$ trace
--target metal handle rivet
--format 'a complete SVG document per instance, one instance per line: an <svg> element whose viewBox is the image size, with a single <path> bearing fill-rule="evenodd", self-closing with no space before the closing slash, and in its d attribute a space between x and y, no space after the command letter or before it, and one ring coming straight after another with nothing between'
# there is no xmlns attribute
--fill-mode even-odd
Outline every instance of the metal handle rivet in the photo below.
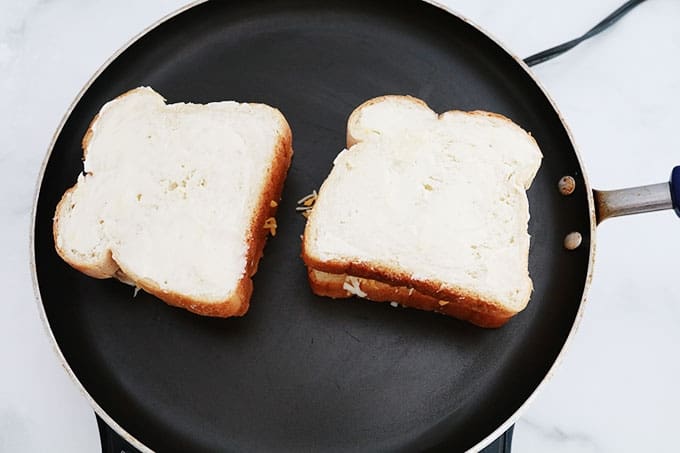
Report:
<svg viewBox="0 0 680 453"><path fill-rule="evenodd" d="M576 185L575 179L570 176L564 176L559 180L558 184L558 188L561 194L566 196L571 194L574 192Z"/></svg>
<svg viewBox="0 0 680 453"><path fill-rule="evenodd" d="M564 247L568 250L574 250L580 246L582 242L582 235L578 232L572 232L567 234L564 240Z"/></svg>

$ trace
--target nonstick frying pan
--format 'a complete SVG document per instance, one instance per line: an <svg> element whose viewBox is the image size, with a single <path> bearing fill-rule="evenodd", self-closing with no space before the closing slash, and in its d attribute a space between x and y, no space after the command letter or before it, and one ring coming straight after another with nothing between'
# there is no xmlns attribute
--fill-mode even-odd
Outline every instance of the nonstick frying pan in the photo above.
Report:
<svg viewBox="0 0 680 453"><path fill-rule="evenodd" d="M511 425L554 366L576 325L591 275L596 221L609 216L671 207L680 197L680 171L674 171L674 183L610 192L592 192L568 131L552 103L523 63L472 24L436 5L414 0L385 5L378 1L338 0L324 1L284 0L237 2L199 2L161 21L112 58L81 93L59 128L45 162L35 204L33 232L35 279L44 318L66 368L98 414L135 447L163 451L318 451L407 451L437 448L460 450L483 447ZM365 99L384 94L409 94L424 99L436 111L485 109L506 115L533 134L544 153L543 164L529 192L531 248L529 263L535 288L529 307L500 329L484 329L430 313L353 300L336 302L311 295L299 254L304 218L295 212L295 201L321 185L344 141L346 118ZM151 85L171 102L206 102L231 99L275 105L285 114L293 130L295 155L279 208L277 236L269 241L254 281L255 288L249 313L241 319L210 319L168 306L113 280L94 280L69 268L55 253L51 229L55 205L82 168L80 141L91 119L105 102L139 85Z"/></svg>

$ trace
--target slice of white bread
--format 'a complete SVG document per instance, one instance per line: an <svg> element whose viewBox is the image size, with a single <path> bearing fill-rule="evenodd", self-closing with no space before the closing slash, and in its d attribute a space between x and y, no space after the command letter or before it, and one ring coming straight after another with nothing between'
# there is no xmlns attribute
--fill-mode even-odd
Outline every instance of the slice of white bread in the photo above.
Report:
<svg viewBox="0 0 680 453"><path fill-rule="evenodd" d="M93 120L83 140L84 169L75 186L66 191L56 209L53 226L56 251L71 266L95 278L115 278L143 289L171 305L182 307L198 314L223 317L243 315L247 311L252 290L251 276L255 273L272 222L266 220L274 216L292 154L292 136L288 123L279 111L266 105L219 102L202 105L180 103L167 105L162 97L149 87L134 89L107 103Z"/></svg>
<svg viewBox="0 0 680 453"><path fill-rule="evenodd" d="M366 102L354 110L348 121L347 146L335 159L332 171L321 187L304 231L302 256L307 266L312 289L316 294L339 298L355 295L378 301L395 301L408 306L441 312L487 328L500 326L527 305L533 288L528 269L529 236L528 231L529 210L526 192L540 166L542 155L532 136L505 117L494 113L451 111L438 115L420 100L407 96L383 96Z"/></svg>

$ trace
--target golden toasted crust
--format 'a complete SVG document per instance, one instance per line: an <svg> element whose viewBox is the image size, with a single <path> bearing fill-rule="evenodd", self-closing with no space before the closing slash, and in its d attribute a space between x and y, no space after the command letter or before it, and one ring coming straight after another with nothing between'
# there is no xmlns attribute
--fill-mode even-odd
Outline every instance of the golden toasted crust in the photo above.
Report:
<svg viewBox="0 0 680 453"><path fill-rule="evenodd" d="M360 290L366 294L364 298L377 302L396 302L405 306L427 311L432 311L463 320L484 328L494 328L502 326L511 318L513 314L487 306L479 301L467 296L449 300L435 298L422 293L416 289L403 286L395 286L375 280L352 276L357 280ZM331 274L316 271L308 267L308 277L312 291L317 295L334 298L343 298L354 297L353 293L343 288L348 276L342 274Z"/></svg>
<svg viewBox="0 0 680 453"><path fill-rule="evenodd" d="M359 265L346 266L352 271L345 272L331 272L327 266L322 269L311 267L306 268L312 290L316 295L337 298L346 298L355 295L343 288L346 276L351 276L358 279L361 290L367 294L366 299L378 302L397 302L403 305L421 310L434 311L445 315L464 320L481 327L500 327L517 313L483 299L475 294L462 290L458 292L450 290L441 290L431 282L420 282L410 279L396 279L390 271L385 272L381 275L391 274L390 278L380 279L381 272L372 271L364 273Z"/></svg>
<svg viewBox="0 0 680 453"><path fill-rule="evenodd" d="M91 139L94 132L93 128L99 119L100 113L97 113L90 123L86 132L83 137L81 143L83 154L82 160L84 161L87 156L87 152L89 145ZM126 94L119 96L115 99L119 99Z"/></svg>
<svg viewBox="0 0 680 453"><path fill-rule="evenodd" d="M220 317L242 316L247 312L251 295L253 290L252 277L256 272L270 230L264 227L265 220L270 217L274 218L292 156L292 132L285 118L281 115L282 134L278 137L274 158L268 169L267 175L263 177L265 184L254 209L255 214L247 233L247 248L245 273L238 283L231 298L220 302L207 302L164 290L153 280L143 278L126 269L121 269L110 250L104 261L99 263L84 263L76 260L59 247L58 243L60 215L77 184L67 190L56 207L53 223L53 233L55 248L59 256L73 268L92 277L101 279L114 277L127 284L133 284L170 305L186 309L194 313L207 316ZM91 122L82 140L83 154L84 160L92 136L94 127L99 117L99 112ZM128 95L138 89L134 89L120 95L116 100Z"/></svg>

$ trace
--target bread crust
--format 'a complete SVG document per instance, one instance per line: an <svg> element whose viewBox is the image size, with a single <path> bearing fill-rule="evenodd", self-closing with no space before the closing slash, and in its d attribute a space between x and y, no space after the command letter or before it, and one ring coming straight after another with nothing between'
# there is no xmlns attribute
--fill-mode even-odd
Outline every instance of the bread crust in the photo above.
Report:
<svg viewBox="0 0 680 453"><path fill-rule="evenodd" d="M362 113L363 109L390 99L395 99L406 100L414 104L429 110L439 118L452 113L463 113L475 116L479 116L493 118L503 121L510 127L522 129L510 119L502 114L480 110L467 111L457 110L451 110L438 114L432 110L426 102L421 99L408 95L384 95L367 100L354 109L350 115L347 122L346 141L346 147L349 148L355 144L360 140L353 135L353 130L359 122L359 117ZM535 145L538 146L533 136L527 131L528 136Z"/></svg>
<svg viewBox="0 0 680 453"><path fill-rule="evenodd" d="M439 281L419 279L378 262L349 262L338 259L320 259L311 253L312 248L305 230L302 242L302 258L308 268L308 274L311 287L314 294L337 298L345 298L354 295L342 288L345 276L351 276L361 279L361 289L368 294L366 298L376 301L394 301L410 307L437 312L468 321L482 327L498 327L504 324L513 316L526 307L528 299L516 309L512 309L494 300L465 288ZM468 112L452 110L437 115L423 100L411 96L385 95L365 101L352 112L347 122L347 149L361 140L352 134L361 129L358 126L363 108L391 99L410 102L415 106L429 110L440 119L448 114L462 113L501 120L514 128L522 128L501 114L477 110ZM319 271L334 275L335 279L319 277L314 271ZM527 275L527 283L531 294L533 285L531 280ZM307 221L308 225L314 220L313 210ZM529 139L536 144L535 139L528 134ZM319 192L323 194L323 184ZM448 302L440 305L440 301Z"/></svg>
<svg viewBox="0 0 680 453"><path fill-rule="evenodd" d="M279 138L274 160L267 174L265 188L261 193L257 203L256 214L251 222L247 236L248 251L246 257L246 268L245 273L238 282L232 297L220 302L207 302L176 293L161 289L157 283L150 279L139 278L127 270L120 268L118 273L112 276L122 281L131 280L140 288L162 300L169 305L185 309L196 314L213 317L234 317L243 316L248 310L253 289L252 276L256 273L270 230L264 228L265 221L270 217L275 217L283 186L292 157L292 133L286 121L282 116L282 120L285 125L284 132ZM272 206L272 201L276 202L276 206Z"/></svg>
<svg viewBox="0 0 680 453"><path fill-rule="evenodd" d="M270 229L264 228L265 220L275 216L286 176L291 163L293 153L291 129L284 116L278 111L282 131L278 137L274 157L269 166L267 173L263 178L265 182L253 211L255 214L249 226L246 236L247 249L245 270L230 298L218 302L201 300L162 289L156 281L136 275L128 269L121 268L110 249L104 262L86 263L76 260L58 246L60 215L77 183L65 192L56 208L53 223L53 234L55 249L60 257L73 268L91 277L103 279L112 277L128 284L132 284L157 297L169 305L182 308L200 315L219 317L243 316L248 310L250 298L253 290L252 276L256 273ZM84 161L100 112L91 121L82 141ZM136 88L117 96L116 101L142 88Z"/></svg>
<svg viewBox="0 0 680 453"><path fill-rule="evenodd" d="M352 134L353 129L359 122L359 118L364 108L369 107L374 104L377 104L391 98L405 99L426 109L432 111L428 105L422 99L407 95L385 95L377 97L365 101L353 110L347 121L346 142L346 147L349 148L360 141L359 139Z"/></svg>
<svg viewBox="0 0 680 453"><path fill-rule="evenodd" d="M496 328L505 324L515 314L489 307L478 311L476 302L484 303L468 296L453 300L439 299L425 294L412 287L392 285L375 280L353 276L349 277L357 280L360 289L366 294L363 298L377 302L396 302L405 306L427 311L432 311L463 320L484 328ZM308 277L311 289L316 295L334 298L349 298L355 295L343 287L349 276L342 274L321 273L308 267Z"/></svg>
<svg viewBox="0 0 680 453"><path fill-rule="evenodd" d="M318 260L306 253L304 238L302 258L308 268L308 275L314 270L342 276L348 275L366 280L372 292L365 290L363 283L360 288L369 294L368 299L396 301L405 305L432 311L435 308L426 308L441 301L450 302L452 306L445 310L435 310L447 315L467 320L483 327L496 327L502 324L517 313L508 309L492 300L487 300L483 296L459 287L448 286L441 282L415 279L411 276L377 264L344 262L338 260L322 261ZM499 325L482 325L471 320L472 314L461 317L457 313L464 315L469 312L481 315L482 319L486 317L496 320L504 319ZM401 288L406 289L407 295L398 299L391 298L394 291ZM342 289L342 282L339 287L343 294L329 297L349 297L353 295ZM314 284L321 284L317 277L313 282L310 277L310 282L314 291ZM408 292L411 287L414 291L409 296ZM403 291L397 295L403 296Z"/></svg>
<svg viewBox="0 0 680 453"><path fill-rule="evenodd" d="M67 209L66 204L70 202L71 195L76 187L77 184L66 190L56 207L55 211L55 215L53 219L53 240L55 245L55 249L58 255L72 267L81 272L91 277L100 279L109 278L117 271L118 266L112 258L110 252L104 257L103 261L87 263L73 260L71 256L59 246L59 236L60 226L59 228L61 214L60 213Z"/></svg>

